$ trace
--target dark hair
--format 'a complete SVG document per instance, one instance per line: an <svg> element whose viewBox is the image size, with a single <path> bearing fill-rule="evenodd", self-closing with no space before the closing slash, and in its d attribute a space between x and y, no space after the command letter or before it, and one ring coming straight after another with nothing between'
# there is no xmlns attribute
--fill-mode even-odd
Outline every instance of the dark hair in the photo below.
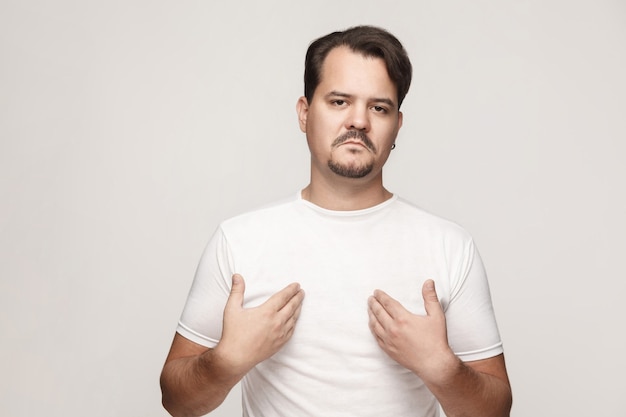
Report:
<svg viewBox="0 0 626 417"><path fill-rule="evenodd" d="M397 89L398 108L402 103L410 86L412 74L412 66L404 48L398 39L387 31L381 28L370 26L356 26L341 32L334 32L317 39L311 43L306 53L304 79L304 95L310 103L315 91L321 80L321 72L324 61L330 51L336 47L345 46L349 47L352 51L360 53L367 57L377 57L384 60L389 77L394 83Z"/></svg>

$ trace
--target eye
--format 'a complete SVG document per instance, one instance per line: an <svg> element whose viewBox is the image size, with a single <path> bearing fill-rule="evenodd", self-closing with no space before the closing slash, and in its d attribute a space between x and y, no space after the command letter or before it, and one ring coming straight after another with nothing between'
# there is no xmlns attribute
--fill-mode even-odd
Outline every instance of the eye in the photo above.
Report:
<svg viewBox="0 0 626 417"><path fill-rule="evenodd" d="M336 106L344 106L346 104L345 100L337 99L336 100L332 100L331 103Z"/></svg>
<svg viewBox="0 0 626 417"><path fill-rule="evenodd" d="M375 112L380 113L386 113L388 112L386 108L381 106L373 106L372 108Z"/></svg>

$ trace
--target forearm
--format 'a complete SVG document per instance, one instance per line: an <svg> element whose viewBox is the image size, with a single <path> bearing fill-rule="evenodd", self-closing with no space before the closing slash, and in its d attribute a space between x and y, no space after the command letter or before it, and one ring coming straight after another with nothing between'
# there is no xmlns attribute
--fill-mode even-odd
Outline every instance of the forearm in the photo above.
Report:
<svg viewBox="0 0 626 417"><path fill-rule="evenodd" d="M196 356L179 358L169 362L164 366L161 376L162 402L166 410L174 417L188 417L205 415L219 406L224 400L230 391L245 374L237 374L222 363L215 353L215 349L210 349L203 354Z"/></svg>
<svg viewBox="0 0 626 417"><path fill-rule="evenodd" d="M429 381L425 380L425 383L438 400L448 417L508 417L510 413L512 398L510 386L507 380L476 370L462 362L453 354L439 376Z"/></svg>

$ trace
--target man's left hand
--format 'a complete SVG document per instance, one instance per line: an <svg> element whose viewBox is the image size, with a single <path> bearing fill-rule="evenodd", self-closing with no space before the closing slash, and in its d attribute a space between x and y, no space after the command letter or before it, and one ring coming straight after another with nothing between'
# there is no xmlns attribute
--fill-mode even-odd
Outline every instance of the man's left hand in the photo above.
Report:
<svg viewBox="0 0 626 417"><path fill-rule="evenodd" d="M368 301L369 326L379 345L392 359L412 371L425 380L436 379L450 367L458 363L456 358L448 345L445 315L441 306L432 280L427 280L422 287L422 295L427 316L413 314L406 309L396 300L381 290L376 290Z"/></svg>

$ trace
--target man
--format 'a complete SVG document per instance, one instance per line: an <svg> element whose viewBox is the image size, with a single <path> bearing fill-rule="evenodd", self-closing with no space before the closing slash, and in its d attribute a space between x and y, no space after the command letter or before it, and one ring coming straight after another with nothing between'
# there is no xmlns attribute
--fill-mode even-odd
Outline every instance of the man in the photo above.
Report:
<svg viewBox="0 0 626 417"><path fill-rule="evenodd" d="M382 170L402 125L400 106L411 82L411 64L400 42L388 32L374 27L362 26L324 36L310 45L305 62L305 95L296 102L300 129L305 132L311 155L311 183L291 199L223 222L205 249L161 377L164 407L174 416L204 415L219 406L233 386L242 380L243 406L245 416L374 416L378 417L437 416L439 402L448 416L508 416L511 404L511 393L483 266L470 237L457 225L424 212L383 188Z"/></svg>

